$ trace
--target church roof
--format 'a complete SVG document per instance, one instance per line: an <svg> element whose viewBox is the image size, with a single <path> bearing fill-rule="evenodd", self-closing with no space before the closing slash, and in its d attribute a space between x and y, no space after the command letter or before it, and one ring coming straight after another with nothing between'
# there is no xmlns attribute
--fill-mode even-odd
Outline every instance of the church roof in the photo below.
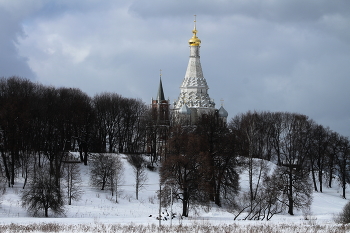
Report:
<svg viewBox="0 0 350 233"><path fill-rule="evenodd" d="M198 31L197 32L196 25L196 18L194 21L194 29L192 31L193 35L191 39L189 41L189 45L192 46L200 46L201 42L201 40L196 36L198 35L196 35Z"/></svg>
<svg viewBox="0 0 350 233"><path fill-rule="evenodd" d="M186 104L183 104L179 111L180 114L190 115L191 113L190 107L189 109Z"/></svg>
<svg viewBox="0 0 350 233"><path fill-rule="evenodd" d="M162 85L162 81L160 77L160 81L157 95L157 100L160 101L165 100L164 93Z"/></svg>
<svg viewBox="0 0 350 233"><path fill-rule="evenodd" d="M219 115L219 117L228 117L228 112L223 108L225 107L221 106L218 113Z"/></svg>

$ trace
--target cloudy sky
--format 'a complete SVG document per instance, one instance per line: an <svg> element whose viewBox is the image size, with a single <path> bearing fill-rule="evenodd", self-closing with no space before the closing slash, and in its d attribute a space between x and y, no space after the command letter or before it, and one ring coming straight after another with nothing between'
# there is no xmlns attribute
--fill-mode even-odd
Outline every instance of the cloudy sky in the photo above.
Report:
<svg viewBox="0 0 350 233"><path fill-rule="evenodd" d="M115 92L127 97L140 98L148 104L156 96L159 80L159 70L162 69L162 77L165 94L172 102L178 97L187 66L189 53L188 41L192 35L194 15L197 14L197 23L198 37L202 40L201 49L201 61L204 75L210 88L209 93L219 107L222 100L231 117L249 110L268 111L284 111L301 113L345 136L350 136L350 1L346 0L215 0L128 0L49 0L0 0L0 77L19 76L47 85L79 88L91 96L104 92Z"/></svg>

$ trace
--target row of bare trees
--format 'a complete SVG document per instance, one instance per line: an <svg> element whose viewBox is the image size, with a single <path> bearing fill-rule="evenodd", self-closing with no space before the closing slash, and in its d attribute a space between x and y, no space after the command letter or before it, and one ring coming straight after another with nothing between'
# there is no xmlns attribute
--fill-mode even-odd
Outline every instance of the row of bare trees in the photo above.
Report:
<svg viewBox="0 0 350 233"><path fill-rule="evenodd" d="M148 108L141 100L126 98L114 93L104 93L95 96L92 100L92 105L95 111L96 117L95 121L96 125L96 141L98 144L94 149L98 151L126 153L137 153L145 147L146 121L147 120L146 115Z"/></svg>
<svg viewBox="0 0 350 233"><path fill-rule="evenodd" d="M92 98L78 89L70 88L56 88L44 86L21 78L14 77L0 80L0 130L2 169L10 185L14 184L16 173L20 169L23 176L27 176L28 167L34 162L39 167L44 157L48 159L50 166L50 173L55 174L57 184L66 150L79 150L81 154L81 161L87 164L88 151L99 152L117 152L132 153L142 151L145 146L145 118L147 107L142 101L137 99L125 98L117 94L105 93L97 95Z"/></svg>
<svg viewBox="0 0 350 233"><path fill-rule="evenodd" d="M340 179L344 199L346 186L350 179L349 167L350 159L350 144L348 139L316 123L304 115L285 112L249 112L235 116L227 125L218 116L217 112L205 114L193 125L183 124L174 116L169 125L157 125L151 111L141 100L126 98L114 93L103 93L90 97L78 89L48 87L20 78L0 78L0 150L1 156L0 171L6 179L8 186L14 185L16 176L23 176L25 181L23 189L28 181L32 186L36 176L43 170L49 174L49 182L59 189L61 185L60 181L64 173L69 187L73 186L73 168L68 166L65 173L63 169L66 159L68 150L80 150L80 160L87 166L89 152L103 153L111 152L137 154L145 152L145 148L151 148L151 166L158 161L161 155L161 179L164 203L168 203L166 196L171 188L175 197L183 202L183 216L188 216L189 203L214 203L219 206L233 206L237 217L243 212L247 212L246 219L267 219L287 208L289 214L294 214L294 208L302 209L310 206L312 189L322 192L324 183L331 187L336 176ZM97 172L105 171L95 185L110 188L113 194L117 188L115 171L100 167ZM239 190L239 174L242 170L248 173L249 192L243 194ZM135 171L142 178L143 161L141 166L134 162ZM97 164L102 160L94 156L90 159ZM269 161L276 165L273 169L263 161ZM140 186L136 187L136 196L143 182L139 182ZM266 197L267 192L272 194ZM106 154L103 158L108 159Z"/></svg>
<svg viewBox="0 0 350 233"><path fill-rule="evenodd" d="M166 158L162 163L161 173L162 183L164 185L163 196L169 196L170 187L172 188L174 197L182 201L183 205L183 215L188 216L189 203L208 203L212 202L219 206L230 206L237 217L246 212L244 219L270 219L273 215L287 210L289 214L294 215L294 209L307 211L312 201L312 190L323 192L322 188L326 180L329 187L337 176L343 189L343 195L345 199L345 189L350 180L350 160L349 139L316 123L304 115L285 112L249 112L235 116L227 125L223 124L215 113L204 115L196 124L191 126L173 123L169 130L168 151ZM249 188L247 192L239 192L239 171L247 173ZM170 203L166 199L162 201L165 205Z"/></svg>
<svg viewBox="0 0 350 233"><path fill-rule="evenodd" d="M94 152L98 153L113 152L133 153L143 151L145 146L146 122L148 109L144 103L138 99L126 98L114 93L103 93L90 97L79 89L73 88L56 88L35 83L29 80L16 77L10 78L0 78L0 172L8 187L13 186L17 177L22 176L24 180L23 190L29 184L28 190L33 189L37 192L28 191L25 200L31 199L35 202L37 197L48 197L42 203L46 216L48 208L56 209L58 214L62 212L60 208L56 208L47 201L56 200L55 203L63 203L61 192L65 188L70 204L73 197L80 193L74 189L74 183L79 180L76 176L77 165L67 164L69 151L75 150L80 152L80 161L87 165L89 153ZM41 174L47 174L44 180L37 179ZM27 206L34 214L37 214L32 207ZM50 183L52 188L42 186Z"/></svg>
<svg viewBox="0 0 350 233"><path fill-rule="evenodd" d="M236 135L238 142L238 153L246 158L246 162L248 171L249 183L248 205L250 209L250 214L249 218L259 218L266 215L260 215L261 209L256 206L259 191L264 192L264 182L273 180L275 184L281 191L275 195L276 204L281 203L288 208L288 213L294 215L294 208L301 209L306 209L310 206L312 199L312 190L323 192L322 188L326 180L329 187L331 187L334 177L338 177L343 189L343 198L345 198L345 189L350 177L350 157L349 142L348 138L341 136L337 133L316 123L304 115L294 113L282 112L249 112L234 117L228 126ZM277 165L273 172L267 171L265 167L256 164L256 159L263 159L272 162ZM279 212L278 207L275 211Z"/></svg>

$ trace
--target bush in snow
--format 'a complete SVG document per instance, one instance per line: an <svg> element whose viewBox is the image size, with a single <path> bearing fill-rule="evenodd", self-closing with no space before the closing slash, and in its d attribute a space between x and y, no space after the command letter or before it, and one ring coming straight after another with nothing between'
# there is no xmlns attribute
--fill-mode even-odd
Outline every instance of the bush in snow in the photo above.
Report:
<svg viewBox="0 0 350 233"><path fill-rule="evenodd" d="M335 216L334 221L335 219L335 222L343 224L347 224L350 223L350 200L344 207L342 211L342 212Z"/></svg>

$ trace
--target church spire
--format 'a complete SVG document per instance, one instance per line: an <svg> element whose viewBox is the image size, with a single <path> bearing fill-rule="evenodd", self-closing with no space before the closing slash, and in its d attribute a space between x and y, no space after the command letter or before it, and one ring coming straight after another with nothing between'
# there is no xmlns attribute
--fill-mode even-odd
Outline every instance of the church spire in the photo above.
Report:
<svg viewBox="0 0 350 233"><path fill-rule="evenodd" d="M162 85L161 75L162 77L161 71L160 69L160 81L158 90L157 97L158 102L163 101L161 100L165 100L164 93Z"/></svg>

